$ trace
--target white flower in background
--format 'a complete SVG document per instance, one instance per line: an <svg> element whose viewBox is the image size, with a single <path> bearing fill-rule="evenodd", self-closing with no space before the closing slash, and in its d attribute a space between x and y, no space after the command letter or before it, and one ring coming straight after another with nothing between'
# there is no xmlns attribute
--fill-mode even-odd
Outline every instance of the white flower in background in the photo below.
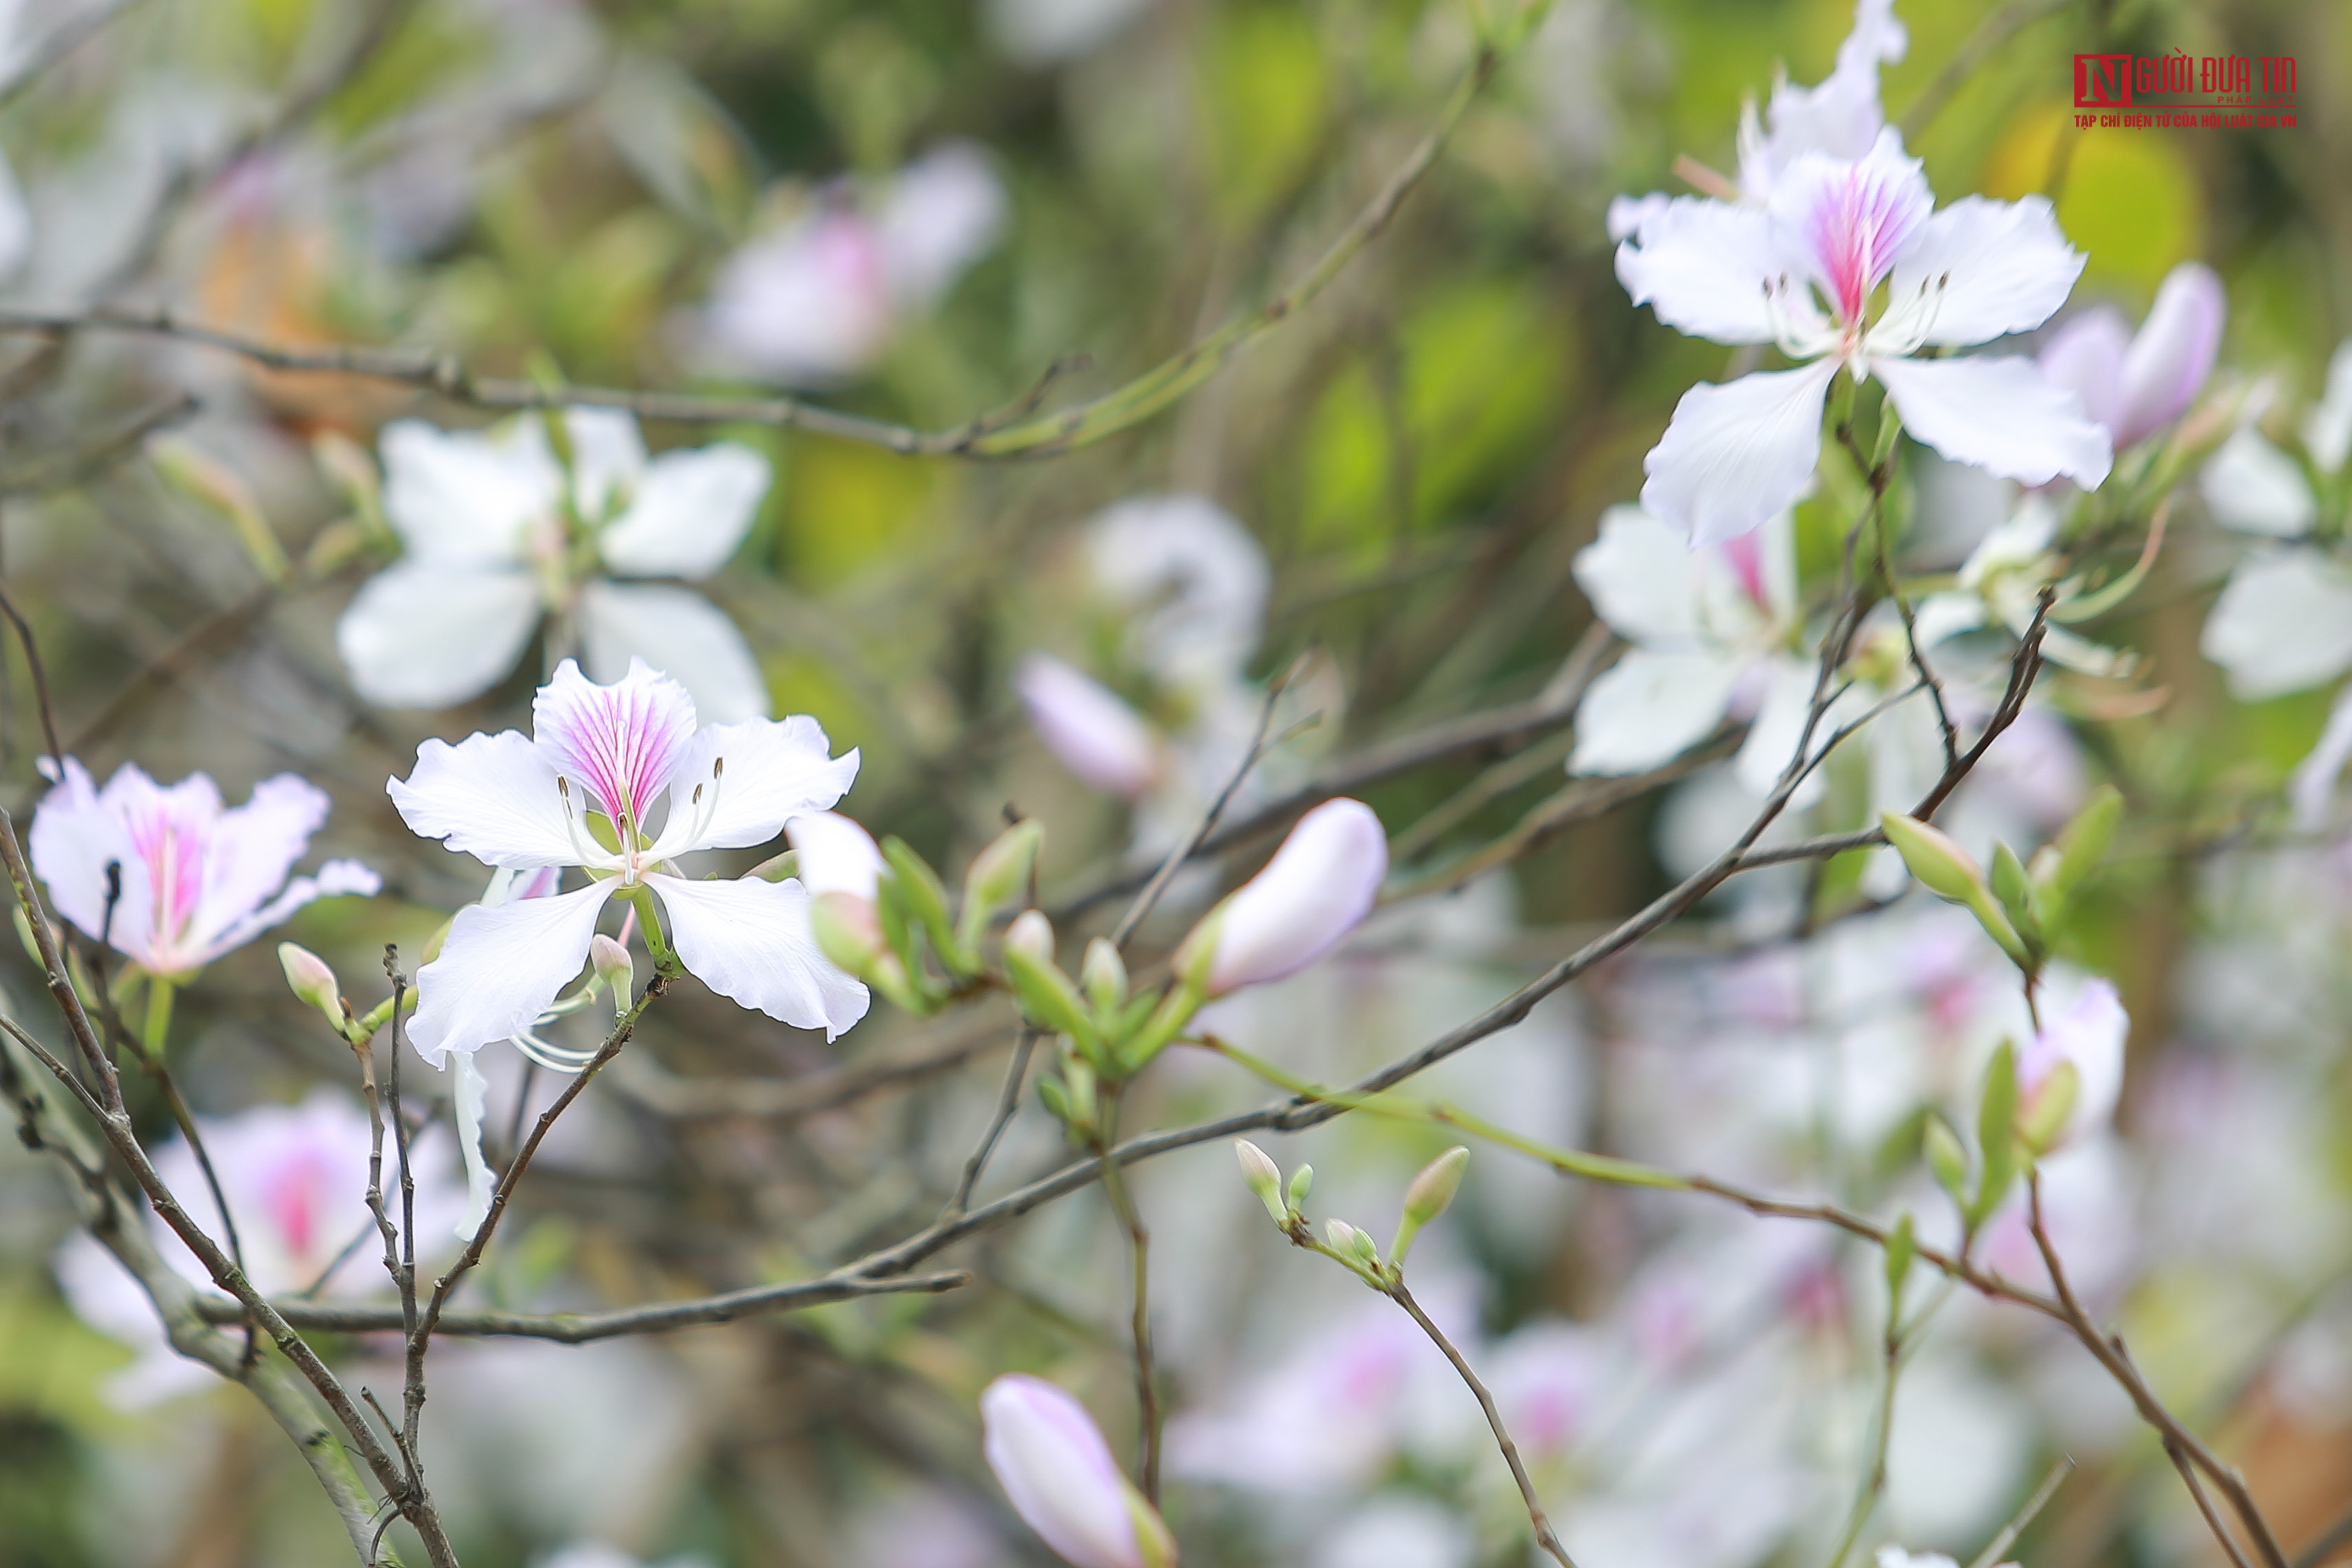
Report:
<svg viewBox="0 0 2352 1568"><path fill-rule="evenodd" d="M366 1204L371 1128L364 1110L346 1094L320 1087L297 1106L264 1105L223 1118L198 1117L196 1123L233 1218L247 1275L265 1295L311 1291L340 1297L373 1296L389 1289ZM108 1396L118 1405L133 1408L217 1381L208 1370L174 1354L142 1287L95 1239L78 1231L57 1252L53 1265L68 1302L89 1325L141 1351L141 1359L110 1379ZM444 1235L464 1202L445 1142L427 1132L411 1144L419 1238ZM226 1246L226 1233L194 1154L176 1137L155 1151L157 1171L202 1228ZM159 1252L176 1272L203 1290L215 1290L202 1264L152 1211L146 1220ZM429 1266L437 1254L420 1244L419 1266Z"/></svg>
<svg viewBox="0 0 2352 1568"><path fill-rule="evenodd" d="M1071 1568L1171 1568L1177 1560L1175 1545L1160 1516L1120 1471L1100 1431L1084 1407L1062 1388L1036 1377L1015 1374L997 1377L981 1396L984 1456L1016 1511Z"/></svg>
<svg viewBox="0 0 2352 1568"><path fill-rule="evenodd" d="M1960 569L1957 589L1927 596L1915 610L1914 631L1923 653L1953 635L1994 624L2022 639L2039 612L2042 592L2057 577L2061 564L2053 549L2062 517L2044 495L2029 493L2021 497L2010 517L1985 537ZM2091 642L2054 623L2044 623L2041 646L2042 655L2053 663L2096 676L2115 676L2130 669L2131 656Z"/></svg>
<svg viewBox="0 0 2352 1568"><path fill-rule="evenodd" d="M586 888L459 910L438 957L417 975L418 1006L408 1033L430 1063L530 1029L585 964L599 915L611 896L648 889L668 917L670 944L687 968L716 991L782 1021L837 1036L865 1014L866 991L820 956L808 926L806 889L797 881L686 879L670 862L699 850L747 848L772 841L792 816L833 806L856 776L857 753L833 759L823 730L806 716L696 728L695 703L680 685L636 661L621 682L596 685L567 660L534 701L534 733L476 734L456 747L428 738L409 778L388 786L394 803L412 830L502 869L586 868L593 879Z"/></svg>
<svg viewBox="0 0 2352 1568"><path fill-rule="evenodd" d="M1020 65L1038 69L1080 58L1111 39L1152 4L1152 0L985 0L982 15L987 33L1006 57Z"/></svg>
<svg viewBox="0 0 2352 1568"><path fill-rule="evenodd" d="M2177 266L2164 280L2137 334L2133 334L2120 315L2104 305L2073 317L2051 337L2035 360L2046 380L2075 392L2090 419L2108 430L2116 451L2123 451L2169 425L2187 411L2212 371L2228 308L2221 280L2209 267L2192 262Z"/></svg>
<svg viewBox="0 0 2352 1568"><path fill-rule="evenodd" d="M1030 723L1039 737L1070 772L1092 789L1134 803L1150 792L1163 773L1162 744L1150 725L1114 692L1052 654L1034 652L1024 656L1015 673L1014 686Z"/></svg>
<svg viewBox="0 0 2352 1568"><path fill-rule="evenodd" d="M2323 399L2307 413L2299 430L2304 463L2273 444L2250 422L2222 444L2201 476L2200 489L2217 522L2272 542L2241 559L2205 623L2200 651L2227 673L2231 693L2242 701L2259 701L2332 682L2352 668L2352 562L2340 545L2341 482L2352 447L2352 340L2346 341L2331 359ZM2352 687L2340 696L2314 750L2297 769L2289 789L2299 824L2309 830L2321 824L2338 776L2352 755Z"/></svg>
<svg viewBox="0 0 2352 1568"><path fill-rule="evenodd" d="M934 308L960 275L994 244L1005 223L1006 201L1002 183L980 148L951 141L902 169L872 198L845 187L825 192L807 214L736 250L719 270L698 331L707 353L720 367L783 385L831 385L871 369L906 318Z"/></svg>
<svg viewBox="0 0 2352 1568"><path fill-rule="evenodd" d="M1643 507L1702 544L1744 535L1799 499L1811 481L1819 456L1824 402L1839 370L1882 382L1907 432L1948 458L2037 486L2063 475L2095 488L2112 466L2111 442L2072 393L2045 381L2031 361L2017 357L1913 358L1922 349L1970 346L2040 326L2066 298L2084 258L2069 247L2044 198L2002 203L1969 196L1937 212L1919 166L1888 129L1858 161L1805 152L1774 179L1769 205L1759 209L1706 198L1677 198L1647 218L1618 251L1617 270L1632 298L1679 330L1729 345L1777 345L1799 368L1694 387L1683 396L1664 435L1644 460ZM1887 300L1874 317L1870 308L1884 283Z"/></svg>
<svg viewBox="0 0 2352 1568"><path fill-rule="evenodd" d="M1237 681L1261 639L1272 576L1259 542L1238 520L1203 497L1181 494L1127 500L1103 510L1087 527L1087 553L1093 578L1112 607L1129 621L1124 642L1129 656L1158 680L1176 685Z"/></svg>
<svg viewBox="0 0 2352 1568"><path fill-rule="evenodd" d="M281 774L260 782L245 806L225 809L216 785L201 772L164 789L134 764L125 763L100 790L79 761L69 758L57 769L45 758L42 769L58 780L37 809L26 845L33 868L48 886L55 910L94 941L105 941L152 976L177 982L280 923L318 897L377 893L381 883L374 872L352 860L330 860L314 877L288 877L331 809L327 794L296 775ZM120 892L109 912L109 865L120 865Z"/></svg>
<svg viewBox="0 0 2352 1568"><path fill-rule="evenodd" d="M1852 30L1840 46L1832 75L1812 89L1793 88L1784 79L1777 80L1764 119L1759 121L1752 98L1744 105L1738 136L1738 195L1742 202L1761 205L1769 200L1776 179L1801 154L1817 152L1842 160L1857 160L1868 152L1884 125L1878 82L1879 66L1901 61L1907 47L1907 32L1893 14L1893 0L1858 0ZM1608 211L1608 233L1612 243L1634 236L1643 221L1666 208L1673 199L1663 193L1614 199Z"/></svg>
<svg viewBox="0 0 2352 1568"><path fill-rule="evenodd" d="M1633 646L1588 688L1578 710L1576 741L1568 767L1572 774L1635 774L1660 766L1708 737L1738 709L1757 717L1738 764L1742 781L1757 795L1768 793L1790 756L1815 682L1815 663L1794 647L1801 628L1791 518L1781 511L1756 533L1694 553L1672 528L1638 507L1621 505L1603 513L1597 540L1578 554L1575 578L1601 619Z"/></svg>
<svg viewBox="0 0 2352 1568"><path fill-rule="evenodd" d="M770 704L757 662L734 622L698 594L679 586L614 580L666 577L706 579L728 560L750 527L772 478L765 457L733 441L648 457L632 416L616 411L574 407L562 415L572 463L559 461L541 416L530 413L487 432L446 432L414 420L393 423L382 435L384 516L404 542L404 558L366 582L339 622L336 642L355 689L369 701L394 707L446 707L479 695L513 669L544 614L568 617L578 636L580 660L596 679L619 680L637 657L673 674L709 719L724 723L766 716Z"/></svg>

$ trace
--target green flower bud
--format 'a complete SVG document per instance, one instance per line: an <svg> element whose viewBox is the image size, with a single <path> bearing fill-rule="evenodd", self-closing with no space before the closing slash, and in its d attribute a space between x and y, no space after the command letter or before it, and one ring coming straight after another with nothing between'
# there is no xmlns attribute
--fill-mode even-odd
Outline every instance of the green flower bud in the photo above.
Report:
<svg viewBox="0 0 2352 1568"><path fill-rule="evenodd" d="M1126 999L1129 987L1128 972L1117 948L1106 937L1096 936L1087 944L1079 981L1098 1015L1108 1018L1115 1015Z"/></svg>
<svg viewBox="0 0 2352 1568"><path fill-rule="evenodd" d="M1024 894L1044 836L1043 823L1034 819L1015 824L974 857L967 873L956 932L958 942L968 952L976 950L996 912Z"/></svg>
<svg viewBox="0 0 2352 1568"><path fill-rule="evenodd" d="M279 944L278 952L288 984L296 998L318 1009L340 1034L345 1026L345 1011L337 977L330 967L314 954L292 942Z"/></svg>
<svg viewBox="0 0 2352 1568"><path fill-rule="evenodd" d="M1286 1226L1288 1218L1283 1197L1281 1173L1276 1163L1259 1147L1248 1140L1236 1139L1234 1147L1246 1186L1257 1197L1276 1226Z"/></svg>
<svg viewBox="0 0 2352 1568"><path fill-rule="evenodd" d="M1444 1213L1460 1187L1469 1158L1469 1150L1458 1145L1437 1156L1418 1174L1406 1191L1400 1224L1391 1249L1391 1258L1402 1263L1420 1228Z"/></svg>
<svg viewBox="0 0 2352 1568"><path fill-rule="evenodd" d="M634 962L629 951L618 941L601 933L592 937L590 947L591 963L598 980L611 988L616 1018L626 1010L634 997Z"/></svg>
<svg viewBox="0 0 2352 1568"><path fill-rule="evenodd" d="M1314 1176L1312 1165L1303 1165L1291 1176L1286 1193L1288 1207L1293 1210L1302 1210L1311 1190Z"/></svg>

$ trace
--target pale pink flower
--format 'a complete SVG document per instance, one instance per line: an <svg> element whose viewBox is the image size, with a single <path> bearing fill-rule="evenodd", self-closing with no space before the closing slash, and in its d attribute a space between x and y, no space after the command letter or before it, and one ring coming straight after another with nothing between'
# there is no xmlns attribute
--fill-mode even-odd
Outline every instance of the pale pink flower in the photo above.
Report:
<svg viewBox="0 0 2352 1568"><path fill-rule="evenodd" d="M1178 972L1197 979L1210 998L1284 977L1311 965L1338 946L1369 915L1388 867L1385 830L1369 806L1342 797L1324 802L1304 815L1264 869L1203 918L1173 960Z"/></svg>
<svg viewBox="0 0 2352 1568"><path fill-rule="evenodd" d="M2052 336L2036 359L2046 380L2074 392L2091 419L2108 429L2116 450L2128 447L2171 424L2188 409L2211 372L2228 308L2221 282L2210 267L2194 262L2179 265L2166 277L2137 336L2114 309L2103 306L2075 316Z"/></svg>
<svg viewBox="0 0 2352 1568"><path fill-rule="evenodd" d="M1149 725L1120 697L1096 680L1050 654L1034 652L1024 658L1015 674L1015 688L1032 725L1044 743L1074 775L1092 788L1132 802L1150 791L1161 776L1163 763L1159 740Z"/></svg>
<svg viewBox="0 0 2352 1568"><path fill-rule="evenodd" d="M258 783L246 805L225 809L214 780L198 772L166 789L135 765L124 763L100 790L78 760L68 758L36 812L26 845L35 872L47 883L57 912L94 940L104 940L152 975L178 981L283 921L318 897L378 892L377 873L353 860L330 860L315 876L288 877L329 811L327 794L296 775L281 774ZM120 864L120 893L109 915L108 865Z"/></svg>
<svg viewBox="0 0 2352 1568"><path fill-rule="evenodd" d="M675 857L702 850L744 848L770 841L792 816L833 806L856 777L857 753L833 759L822 727L806 716L696 728L695 703L679 684L635 661L623 681L598 686L567 659L534 701L534 733L476 734L456 747L427 739L410 777L388 788L411 829L502 869L582 867L600 875L580 890L459 911L440 956L418 974L419 1004L409 1035L429 1061L528 1030L583 968L600 913L612 895L648 888L668 917L670 943L686 967L719 993L785 1022L837 1035L865 1014L866 990L823 959L808 925L808 892L798 880L687 879L670 864ZM620 847L604 849L587 821L601 816Z"/></svg>
<svg viewBox="0 0 2352 1568"><path fill-rule="evenodd" d="M1617 270L1632 298L1682 331L1727 344L1775 344L1800 366L1690 389L1646 463L1642 505L1699 544L1738 537L1795 502L1811 485L1820 453L1823 402L1839 370L1882 382L1907 432L1948 458L2037 486L2063 474L2093 488L2113 464L2108 433L2084 416L2078 400L2021 357L1913 358L1920 350L1973 345L2037 327L2064 301L2084 261L2060 233L2046 199L2000 203L1971 196L1937 212L1917 161L1905 156L1898 133L1886 129L1858 160L1803 152L1775 178L1769 204L1759 209L1704 198L1678 198L1645 219L1618 251Z"/></svg>
<svg viewBox="0 0 2352 1568"><path fill-rule="evenodd" d="M985 1457L1017 1512L1058 1555L1076 1568L1164 1568L1177 1560L1174 1544L1158 1516L1118 1469L1099 1429L1083 1406L1065 1390L1036 1377L1015 1374L997 1377L982 1395Z"/></svg>

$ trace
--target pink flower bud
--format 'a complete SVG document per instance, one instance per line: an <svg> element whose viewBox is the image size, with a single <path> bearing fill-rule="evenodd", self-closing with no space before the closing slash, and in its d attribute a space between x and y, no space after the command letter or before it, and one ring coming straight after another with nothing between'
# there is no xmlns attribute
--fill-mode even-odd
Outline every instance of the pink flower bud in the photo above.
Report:
<svg viewBox="0 0 2352 1568"><path fill-rule="evenodd" d="M340 1029L342 1021L342 1007L338 980L331 967L314 954L292 942L281 943L278 950L288 984L297 998L317 1009Z"/></svg>
<svg viewBox="0 0 2352 1568"><path fill-rule="evenodd" d="M2226 300L2221 282L2210 268L2193 262L2176 267L2162 283L2147 315L2122 362L2119 402L2112 424L2115 446L2120 450L2172 423L2188 410L2213 368L2226 314Z"/></svg>
<svg viewBox="0 0 2352 1568"><path fill-rule="evenodd" d="M591 938L590 963L598 978L611 988L616 1012L625 1011L632 999L634 986L634 962L625 945L610 936L599 933Z"/></svg>
<svg viewBox="0 0 2352 1568"><path fill-rule="evenodd" d="M878 879L885 862L876 842L864 828L849 818L830 810L793 815L785 823L785 833L798 858L797 876L812 895L843 893L871 904L877 900Z"/></svg>
<svg viewBox="0 0 2352 1568"><path fill-rule="evenodd" d="M1054 964L1056 945L1055 934L1049 918L1034 908L1023 911L1008 926L1004 941L1006 948L1017 951L1042 965Z"/></svg>
<svg viewBox="0 0 2352 1568"><path fill-rule="evenodd" d="M982 1395L985 1457L1015 1510L1055 1553L1076 1568L1169 1568L1176 1562L1176 1550L1162 1521L1121 1473L1101 1433L1082 1406L1063 1389L1038 1378L1017 1374L998 1377Z"/></svg>
<svg viewBox="0 0 2352 1568"><path fill-rule="evenodd" d="M1323 803L1302 817L1265 868L1212 911L1186 939L1173 961L1178 973L1195 983L1210 998L1246 986L1279 979L1309 966L1339 946L1369 915L1388 866L1385 831L1376 815L1360 801L1341 797Z"/></svg>
<svg viewBox="0 0 2352 1568"><path fill-rule="evenodd" d="M1040 739L1074 775L1092 788L1132 801L1148 792L1157 781L1161 768L1157 740L1149 726L1112 691L1062 661L1042 653L1024 657L1015 677L1016 691Z"/></svg>
<svg viewBox="0 0 2352 1568"><path fill-rule="evenodd" d="M2033 1103L2063 1062L2073 1064L2076 1073L2074 1105L2049 1146L2053 1150L2070 1147L2104 1126L2112 1116L2120 1096L2129 1022L2113 985L2103 979L2091 980L2067 1006L2052 1015L2017 1059L2021 1120L2031 1119Z"/></svg>

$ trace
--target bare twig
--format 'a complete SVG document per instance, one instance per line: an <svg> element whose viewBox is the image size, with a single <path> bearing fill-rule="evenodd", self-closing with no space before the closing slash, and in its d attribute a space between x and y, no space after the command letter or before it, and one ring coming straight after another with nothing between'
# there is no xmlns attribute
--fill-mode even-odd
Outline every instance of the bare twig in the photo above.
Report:
<svg viewBox="0 0 2352 1568"><path fill-rule="evenodd" d="M946 1212L958 1215L965 1211L986 1165L1017 1110L1038 1031L1024 1025L1019 1030L1013 1059L1009 1065L996 1107L983 1136L966 1163Z"/></svg>

